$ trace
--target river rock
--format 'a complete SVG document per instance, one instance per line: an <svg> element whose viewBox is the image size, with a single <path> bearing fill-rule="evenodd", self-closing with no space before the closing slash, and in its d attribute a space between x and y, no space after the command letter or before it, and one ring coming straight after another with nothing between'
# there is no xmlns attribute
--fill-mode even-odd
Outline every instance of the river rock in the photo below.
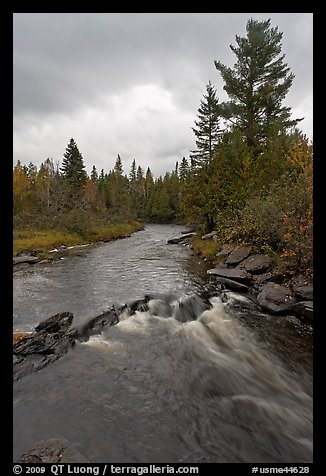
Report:
<svg viewBox="0 0 326 476"><path fill-rule="evenodd" d="M220 277L221 276L216 276L216 280L220 283L222 284L228 289L240 292L247 292L249 289L247 285L237 282L237 281L226 278Z"/></svg>
<svg viewBox="0 0 326 476"><path fill-rule="evenodd" d="M206 234L201 237L202 240L205 240L210 239L217 235L218 233L217 231L213 231L211 232Z"/></svg>
<svg viewBox="0 0 326 476"><path fill-rule="evenodd" d="M248 257L252 250L252 247L248 246L243 246L232 251L229 255L226 261L227 265L236 265Z"/></svg>
<svg viewBox="0 0 326 476"><path fill-rule="evenodd" d="M17 265L23 263L34 264L39 262L40 260L39 258L35 256L22 255L13 258L13 265Z"/></svg>
<svg viewBox="0 0 326 476"><path fill-rule="evenodd" d="M291 295L289 289L273 282L267 282L264 286L262 291L258 294L257 299L259 305L264 309L272 313L279 313L283 312L288 311L292 308L294 303L294 299Z"/></svg>
<svg viewBox="0 0 326 476"><path fill-rule="evenodd" d="M35 329L36 332L24 337L13 345L13 352L17 359L13 367L13 376L15 380L33 372L40 370L46 366L59 358L75 345L76 340L76 330L69 328L73 319L73 314L69 312L63 312L52 316L39 324Z"/></svg>
<svg viewBox="0 0 326 476"><path fill-rule="evenodd" d="M167 242L167 244L177 244L183 242L187 240L197 234L194 232L186 234L183 235L183 236L175 238L169 239Z"/></svg>
<svg viewBox="0 0 326 476"><path fill-rule="evenodd" d="M293 290L294 294L298 301L312 301L313 299L313 287L309 286L300 286L298 287L293 287Z"/></svg>
<svg viewBox="0 0 326 476"><path fill-rule="evenodd" d="M260 274L266 272L269 268L271 264L271 259L269 256L261 254L255 254L257 255L252 255L243 260L238 266L238 268L243 269L253 274Z"/></svg>
<svg viewBox="0 0 326 476"><path fill-rule="evenodd" d="M245 270L235 269L229 269L213 268L215 269L210 269L206 272L209 274L233 280L241 283L247 285L251 283L252 278L251 274L247 273Z"/></svg>
<svg viewBox="0 0 326 476"><path fill-rule="evenodd" d="M71 312L62 312L54 315L43 321L37 326L35 328L36 332L44 330L48 333L55 333L60 331L63 332L67 330L70 326L74 317Z"/></svg>
<svg viewBox="0 0 326 476"><path fill-rule="evenodd" d="M302 301L295 304L294 305L292 309L293 313L299 317L302 317L312 322L313 320L313 301Z"/></svg>
<svg viewBox="0 0 326 476"><path fill-rule="evenodd" d="M23 454L15 463L90 463L87 459L73 447L72 443L64 438L55 438L39 442L29 451Z"/></svg>
<svg viewBox="0 0 326 476"><path fill-rule="evenodd" d="M234 249L234 246L228 244L224 244L221 249L216 255L218 257L225 257L229 255Z"/></svg>

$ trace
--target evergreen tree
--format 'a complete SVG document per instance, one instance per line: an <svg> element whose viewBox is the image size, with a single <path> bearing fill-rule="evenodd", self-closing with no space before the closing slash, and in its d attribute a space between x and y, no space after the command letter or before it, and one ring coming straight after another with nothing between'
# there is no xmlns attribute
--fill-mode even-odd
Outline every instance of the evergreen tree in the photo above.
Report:
<svg viewBox="0 0 326 476"><path fill-rule="evenodd" d="M81 189L85 183L87 179L87 173L86 173L82 155L79 150L77 145L73 138L71 138L66 150L62 164L61 168L62 176L69 184L74 190Z"/></svg>
<svg viewBox="0 0 326 476"><path fill-rule="evenodd" d="M138 182L142 182L144 178L144 176L142 168L139 166L138 165L137 171L136 178Z"/></svg>
<svg viewBox="0 0 326 476"><path fill-rule="evenodd" d="M191 157L197 166L206 163L208 163L212 160L214 148L219 140L220 131L219 126L220 108L216 94L216 91L213 85L209 82L206 88L207 93L201 101L198 110L198 119L195 123L196 127L192 129L195 134L197 150L191 151Z"/></svg>
<svg viewBox="0 0 326 476"><path fill-rule="evenodd" d="M120 155L118 154L115 164L114 169L114 171L117 176L122 176L123 174L123 170L122 161Z"/></svg>
<svg viewBox="0 0 326 476"><path fill-rule="evenodd" d="M95 185L98 181L98 173L95 165L93 165L91 173L91 180Z"/></svg>
<svg viewBox="0 0 326 476"><path fill-rule="evenodd" d="M137 175L136 171L137 169L135 158L132 163L130 172L129 177L130 181L132 182L136 181Z"/></svg>
<svg viewBox="0 0 326 476"><path fill-rule="evenodd" d="M181 182L185 182L186 179L189 171L189 165L187 159L184 157L183 156L179 169L179 178Z"/></svg>
<svg viewBox="0 0 326 476"><path fill-rule="evenodd" d="M281 55L281 40L284 33L278 32L278 27L272 28L270 24L270 19L261 22L250 19L246 26L247 37L236 36L236 42L238 46L229 46L238 59L233 69L226 66L219 61L214 61L215 67L220 73L225 84L224 89L230 97L230 101L222 104L222 115L242 131L249 145L256 155L260 150L259 146L263 141L270 127L275 126L279 129L291 127L298 123L301 119L290 120L291 108L282 106L282 102L291 87L294 77L284 60L285 55Z"/></svg>

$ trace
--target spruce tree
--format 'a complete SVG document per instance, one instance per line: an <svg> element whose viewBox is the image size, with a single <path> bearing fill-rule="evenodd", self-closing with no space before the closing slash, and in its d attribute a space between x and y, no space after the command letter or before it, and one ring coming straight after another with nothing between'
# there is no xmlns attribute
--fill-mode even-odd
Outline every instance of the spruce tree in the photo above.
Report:
<svg viewBox="0 0 326 476"><path fill-rule="evenodd" d="M62 173L63 178L68 182L72 189L76 190L82 188L85 183L87 179L87 173L86 173L82 155L79 150L77 145L73 138L71 138L65 152L61 168L60 169Z"/></svg>
<svg viewBox="0 0 326 476"><path fill-rule="evenodd" d="M291 87L294 77L284 60L285 55L281 55L282 46L281 41L283 33L278 31L278 27L272 28L270 19L263 21L257 21L250 19L246 26L247 37L236 36L237 46L229 45L238 60L234 65L233 69L226 66L219 61L214 61L215 67L220 73L225 84L224 88L231 100L222 104L222 115L241 131L255 154L260 153L260 147L271 128L280 130L296 125L301 119L290 120L291 108L282 106L282 102Z"/></svg>
<svg viewBox="0 0 326 476"><path fill-rule="evenodd" d="M137 168L135 158L132 163L130 172L129 177L130 181L132 182L136 181L137 175Z"/></svg>
<svg viewBox="0 0 326 476"><path fill-rule="evenodd" d="M220 109L215 89L210 81L206 87L207 95L204 95L204 99L200 101L200 106L198 109L198 119L195 123L196 127L192 129L195 134L197 150L192 151L190 156L198 167L199 166L211 162L215 145L219 142L220 131L219 127Z"/></svg>
<svg viewBox="0 0 326 476"><path fill-rule="evenodd" d="M98 173L95 165L94 164L91 172L91 180L93 183L97 183L98 181Z"/></svg>

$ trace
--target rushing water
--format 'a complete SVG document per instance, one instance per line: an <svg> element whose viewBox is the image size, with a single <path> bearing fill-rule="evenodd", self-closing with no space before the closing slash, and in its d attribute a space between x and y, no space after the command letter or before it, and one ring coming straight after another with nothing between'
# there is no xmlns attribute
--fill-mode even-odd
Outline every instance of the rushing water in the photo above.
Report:
<svg viewBox="0 0 326 476"><path fill-rule="evenodd" d="M40 440L62 436L73 442L74 446L91 462L310 462L312 456L311 331L294 319L260 314L249 300L233 293L211 299L212 308L203 312L194 320L182 322L174 317L181 304L207 286L206 267L182 245L166 245L166 241L180 233L181 227L151 225L127 239L101 245L51 265L35 267L28 271L16 271L14 277L14 328L29 329L48 316L60 311L73 311L77 323L94 316L115 303L124 303L153 292L174 294L168 313L165 299L153 298L147 312L139 312L75 348L55 363L37 374L30 375L14 384L14 460Z"/></svg>

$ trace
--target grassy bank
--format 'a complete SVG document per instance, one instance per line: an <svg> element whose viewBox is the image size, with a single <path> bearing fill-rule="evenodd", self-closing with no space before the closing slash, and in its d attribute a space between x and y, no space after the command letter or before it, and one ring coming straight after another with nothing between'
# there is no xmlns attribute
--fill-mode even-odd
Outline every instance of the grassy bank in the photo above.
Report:
<svg viewBox="0 0 326 476"><path fill-rule="evenodd" d="M26 249L31 249L47 251L62 245L71 246L84 244L104 240L112 240L129 236L130 234L143 228L143 224L136 221L129 221L131 222L120 224L110 224L91 227L88 231L87 235L58 230L46 230L24 229L15 229L13 233L13 250L14 254Z"/></svg>
<svg viewBox="0 0 326 476"><path fill-rule="evenodd" d="M216 254L221 248L221 244L211 239L206 240L202 240L200 236L194 236L191 240L190 242L192 247L195 252L199 254L203 257L208 259L213 262L217 262Z"/></svg>

